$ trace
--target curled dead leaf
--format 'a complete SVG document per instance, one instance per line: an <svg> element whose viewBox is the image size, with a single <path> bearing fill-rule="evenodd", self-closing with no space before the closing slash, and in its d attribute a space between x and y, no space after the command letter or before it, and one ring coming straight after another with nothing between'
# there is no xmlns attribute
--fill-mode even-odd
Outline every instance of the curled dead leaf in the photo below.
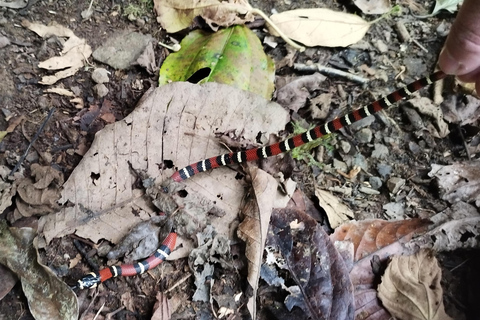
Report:
<svg viewBox="0 0 480 320"><path fill-rule="evenodd" d="M408 256L395 256L390 263L387 268L378 289L378 295L384 305L394 317L399 319L424 320L446 320L451 319L445 312L443 302L443 291L440 283L441 279L441 270L435 257L432 250L422 250L415 254Z"/></svg>

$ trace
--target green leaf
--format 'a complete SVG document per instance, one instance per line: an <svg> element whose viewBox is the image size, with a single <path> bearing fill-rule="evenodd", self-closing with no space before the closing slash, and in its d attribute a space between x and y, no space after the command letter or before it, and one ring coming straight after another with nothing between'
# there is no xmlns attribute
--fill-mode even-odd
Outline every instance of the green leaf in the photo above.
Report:
<svg viewBox="0 0 480 320"><path fill-rule="evenodd" d="M5 136L6 136L8 132L6 131L0 131L0 143L2 141Z"/></svg>
<svg viewBox="0 0 480 320"><path fill-rule="evenodd" d="M181 41L181 50L168 56L160 69L159 86L176 81L186 81L198 71L202 69L208 74L197 83L216 82L231 85L238 88L256 93L270 100L274 87L274 63L264 52L261 44L258 38L251 30L244 26L237 26L221 30L215 33L211 33L200 30L193 31Z"/></svg>

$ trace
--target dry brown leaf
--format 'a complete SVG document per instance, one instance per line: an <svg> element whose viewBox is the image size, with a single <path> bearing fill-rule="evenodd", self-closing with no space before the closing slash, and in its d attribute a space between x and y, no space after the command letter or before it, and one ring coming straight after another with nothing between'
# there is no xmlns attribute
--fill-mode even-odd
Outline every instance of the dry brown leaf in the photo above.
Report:
<svg viewBox="0 0 480 320"><path fill-rule="evenodd" d="M432 251L428 250L422 250L415 254L408 256L395 256L390 263L387 268L378 289L378 295L384 305L394 317L399 319L420 320L444 320L451 319L444 311L442 288L440 283L441 279L441 270L435 257Z"/></svg>
<svg viewBox="0 0 480 320"><path fill-rule="evenodd" d="M368 220L356 221L344 224L336 229L334 233L329 237L334 241L350 241L354 244L354 253L355 251L354 262L372 254L380 249L400 240L405 243L410 240L415 232L419 233L425 230L430 221L422 219L415 219L394 221L376 220Z"/></svg>
<svg viewBox="0 0 480 320"><path fill-rule="evenodd" d="M450 251L461 249L474 249L480 247L480 215L476 207L464 202L457 202L449 208L437 214L431 218L434 223L428 232L410 241L405 245L415 248L432 248L435 252Z"/></svg>
<svg viewBox="0 0 480 320"><path fill-rule="evenodd" d="M35 32L43 38L47 38L53 36L70 38L64 43L64 46L60 56L51 58L38 64L38 67L50 70L60 70L52 76L44 76L39 83L49 85L53 84L59 80L75 74L79 69L83 67L84 63L92 54L92 49L87 43L85 39L78 38L71 30L58 24L54 24L47 26L37 23L32 23L26 20L22 21L22 26Z"/></svg>
<svg viewBox="0 0 480 320"><path fill-rule="evenodd" d="M381 266L391 256L395 254L399 255L407 253L414 253L416 249L404 244L411 239L414 234L422 232L426 228L427 220L417 219L399 221L367 220L347 223L336 229L334 233L330 237L335 243L337 247L353 245L354 251L352 257L354 264L350 274L350 278L355 288L355 294L356 308L355 313L357 319L380 320L387 320L391 318L389 314L385 310L375 295L376 291L376 275L380 272ZM374 270L373 265L376 266Z"/></svg>
<svg viewBox="0 0 480 320"><path fill-rule="evenodd" d="M262 262L263 254L269 222L277 192L278 184L276 180L270 175L260 169L251 167L248 171L252 181L252 188L251 197L246 203L242 211L245 217L238 228L238 236L246 242L246 257L248 261L248 274L247 279L250 285L253 289L253 296L249 298L247 306L253 319L255 319L256 309L256 295Z"/></svg>
<svg viewBox="0 0 480 320"><path fill-rule="evenodd" d="M432 164L432 170L427 174L431 177L435 178L441 191L441 195L442 199L453 203L460 201L471 202L475 202L477 206L480 206L480 160L475 160L444 166L442 165Z"/></svg>
<svg viewBox="0 0 480 320"><path fill-rule="evenodd" d="M343 47L353 44L361 40L369 29L370 23L358 16L341 12L334 11L327 9L318 8L316 9L298 9L275 14L270 17L280 30L293 40L298 41L308 46ZM268 28L273 35L278 35L270 28Z"/></svg>
<svg viewBox="0 0 480 320"><path fill-rule="evenodd" d="M382 14L386 13L391 9L391 5L389 0L353 0L354 3L363 13L368 14Z"/></svg>
<svg viewBox="0 0 480 320"><path fill-rule="evenodd" d="M171 319L171 310L170 303L165 294L161 292L158 292L156 296L157 301L156 301L153 309L154 311L151 320L167 320Z"/></svg>
<svg viewBox="0 0 480 320"><path fill-rule="evenodd" d="M227 1L211 0L188 1L180 0L154 0L154 6L155 10L158 15L157 20L167 32L174 33L189 27L196 16L201 16L212 29L216 31L220 26L227 27L236 24L242 24L253 21L254 17L249 11L251 8L247 1L243 0L231 0Z"/></svg>
<svg viewBox="0 0 480 320"><path fill-rule="evenodd" d="M319 200L319 204L324 210L328 217L329 223L331 228L335 229L343 223L347 222L354 218L354 213L333 194L329 191L323 190L316 186L315 189L315 195Z"/></svg>
<svg viewBox="0 0 480 320"><path fill-rule="evenodd" d="M425 97L417 97L408 100L407 104L410 105L422 114L433 118L435 124L435 128L428 128L431 134L438 138L443 138L447 136L450 132L448 128L448 124L444 121L443 116L441 109L433 104L431 100Z"/></svg>
<svg viewBox="0 0 480 320"><path fill-rule="evenodd" d="M283 129L288 120L288 113L280 106L251 93L216 83L200 85L177 82L149 91L130 115L98 132L91 147L64 185L61 202L68 204L58 213L40 218L40 227L48 243L53 238L73 233L96 242L103 238L116 243L135 225L150 218L154 211L150 198L145 195L145 191L134 187L136 177L131 173L128 162L137 170L142 171L158 183L169 178L175 170L200 160L227 152L215 134L232 130L245 139L254 141L261 131L264 143L270 134ZM228 167L222 167L193 177L171 190L183 192L171 194L182 208L180 214L174 215L189 221L196 221L201 231L208 222L214 226L218 234L225 234L229 239L231 222L237 219L239 209L245 188L236 179L237 172ZM196 234L194 229L184 232L188 236ZM177 257L181 254L175 251L170 257ZM188 254L188 248L182 255Z"/></svg>

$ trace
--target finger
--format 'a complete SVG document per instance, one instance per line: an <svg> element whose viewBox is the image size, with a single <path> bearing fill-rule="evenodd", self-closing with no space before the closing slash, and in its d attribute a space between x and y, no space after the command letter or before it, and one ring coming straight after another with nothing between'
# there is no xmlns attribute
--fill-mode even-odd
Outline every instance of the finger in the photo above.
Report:
<svg viewBox="0 0 480 320"><path fill-rule="evenodd" d="M458 14L445 44L444 50L440 53L439 62L440 67L445 73L452 74L461 75L470 73L480 66L480 1L476 0L465 0Z"/></svg>

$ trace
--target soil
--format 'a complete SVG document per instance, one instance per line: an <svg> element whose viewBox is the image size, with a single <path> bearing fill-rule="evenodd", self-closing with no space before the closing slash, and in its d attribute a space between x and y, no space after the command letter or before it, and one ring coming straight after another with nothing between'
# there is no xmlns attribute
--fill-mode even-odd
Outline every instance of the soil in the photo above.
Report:
<svg viewBox="0 0 480 320"><path fill-rule="evenodd" d="M106 125L106 121L98 119L85 129L78 120L86 112L76 108L67 97L45 93L46 86L37 83L47 72L37 66L39 62L56 55L61 49L59 39L44 40L20 25L24 19L45 24L55 22L71 29L79 38L86 38L94 50L100 46L117 30L131 30L150 35L157 40L166 41L166 32L160 28L152 11L145 5L145 1L101 1L94 4L94 14L87 20L83 20L80 13L89 6L89 1L41 1L31 0L26 8L13 10L0 6L0 34L11 40L10 45L0 49L0 105L5 115L24 116L25 120L0 143L0 164L13 168L52 107L56 110L31 150L21 169L25 176L29 176L31 164L36 162L53 167L62 172L66 180L83 156L73 149L87 150L96 132ZM373 25L364 42L370 48L376 48L378 39L388 44L388 52L380 53L375 49L363 50L359 47L346 49L310 48L295 57L297 63L317 62L359 72L361 64L377 70L382 59L392 65L388 69L382 64L384 78L378 77L365 87L338 77L329 77L321 91L334 93L332 104L346 109L335 111L339 114L349 109L337 93L337 87L342 86L348 102L354 106L363 105L395 89L395 78L405 65L404 84L425 75L432 71L446 35L438 29L442 26L448 29L454 17L448 12L427 20L416 19L407 14L385 19ZM186 258L171 262L165 262L159 267L141 276L115 279L104 284L104 288L95 296L94 291L79 291L80 313L90 320L99 311L100 318L123 319L151 319L157 292L170 289L172 319L210 319L214 317L210 303L191 302L195 287ZM138 65L124 70L116 70L93 60L74 75L58 82L66 88L76 87L87 108L108 106L117 121L131 112L145 91L157 83L159 73L151 74ZM404 143L390 146L389 164L393 172L392 176L425 178L430 163L446 164L454 160L466 160L461 145L454 135L440 140L432 137L417 138L413 134L414 129L400 109L396 108L386 114L397 123L403 135L410 136L415 145ZM479 278L474 272L480 265L478 250L437 255L443 270L444 299L447 311L454 319L478 319ZM92 269L84 260L70 268L71 260L80 253L73 243L74 236L54 240L45 250L40 251L43 261L68 284L72 284ZM240 244L231 248L238 272L222 273L222 268L216 268L211 291L231 296L243 291L246 281L246 264L243 257L244 247ZM274 8L279 11L301 8L324 7L364 15L349 2L289 1L251 1L252 5L268 13ZM285 294L261 281L259 290L262 319L287 319L285 308L282 304ZM0 302L0 319L32 319L19 282ZM331 175L321 175L318 169L299 161L293 175L307 195L313 197L313 182L323 177L327 186ZM424 210L424 219L448 206L439 199L435 189L427 183L420 186L424 193L412 195ZM357 219L382 218L382 203L390 202L388 192L383 190L374 203L364 200L350 202L351 207L364 209ZM109 93L100 99L93 93L92 67L102 67L110 71ZM406 51L393 27L398 20L409 25L412 37L419 40L425 50L411 43ZM361 155L368 162L373 149L371 144L357 144L353 133L348 128L343 134L353 147L351 155ZM277 39L279 44L275 49L265 44L265 50L278 64L288 53L283 41ZM105 259L98 257L88 240L80 239L80 245L99 267L105 264ZM288 65L277 70L277 81L300 74ZM374 136L384 134L385 125L381 117L369 126ZM143 9L136 19L129 20L124 13L129 4ZM165 55L165 49L154 45L155 56L160 63ZM228 319L247 317L248 312L244 306ZM336 152L327 152L322 160L330 164ZM430 149L429 155L411 150L426 146ZM9 126L4 117L0 117L0 132ZM263 27L255 27L261 39L267 35ZM3 220L13 212L13 205L0 216ZM294 310L295 319L306 317L300 310ZM421 210L407 212L413 217L419 217ZM180 41L185 33L172 35ZM423 8L425 2L418 2L425 12L432 8ZM401 4L406 8L412 0Z"/></svg>

